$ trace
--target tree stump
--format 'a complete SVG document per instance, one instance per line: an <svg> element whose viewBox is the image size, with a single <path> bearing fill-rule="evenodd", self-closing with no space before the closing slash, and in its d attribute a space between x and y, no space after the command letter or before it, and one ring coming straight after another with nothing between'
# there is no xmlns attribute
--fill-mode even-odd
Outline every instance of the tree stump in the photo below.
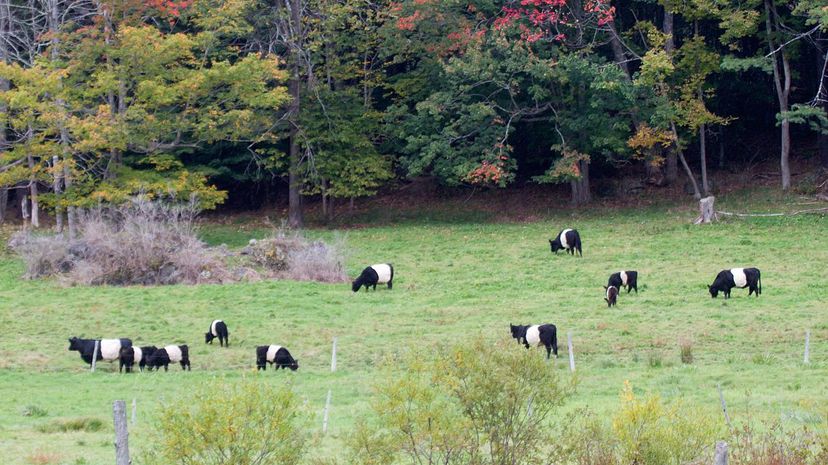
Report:
<svg viewBox="0 0 828 465"><path fill-rule="evenodd" d="M700 211L700 215L694 222L694 224L704 224L719 220L714 207L715 197L713 196L708 197L702 198L699 202Z"/></svg>
<svg viewBox="0 0 828 465"><path fill-rule="evenodd" d="M714 461L714 465L728 465L728 447L727 443L723 441L719 441L716 445L715 450Z"/></svg>

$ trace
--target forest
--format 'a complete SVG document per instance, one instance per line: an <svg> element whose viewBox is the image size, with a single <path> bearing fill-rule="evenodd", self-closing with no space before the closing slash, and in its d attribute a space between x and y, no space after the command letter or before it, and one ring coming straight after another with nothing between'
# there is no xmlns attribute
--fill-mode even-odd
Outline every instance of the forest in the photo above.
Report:
<svg viewBox="0 0 828 465"><path fill-rule="evenodd" d="M289 226L302 226L304 204L321 201L323 214L332 217L335 206L421 176L448 187L498 189L514 185L558 183L570 186L570 203L578 208L592 201L591 178L611 179L636 174L649 186L685 186L697 199L713 191L711 170L737 170L763 161L773 168L769 175L782 191L793 189L797 178L816 186L828 167L828 92L825 80L828 51L828 4L823 0L783 2L776 0L504 0L179 0L3 0L0 6L0 219L22 218L36 228L47 215L72 234L76 210L102 203L119 203L141 192L155 198L196 198L203 208L257 209L277 201L289 205Z"/></svg>

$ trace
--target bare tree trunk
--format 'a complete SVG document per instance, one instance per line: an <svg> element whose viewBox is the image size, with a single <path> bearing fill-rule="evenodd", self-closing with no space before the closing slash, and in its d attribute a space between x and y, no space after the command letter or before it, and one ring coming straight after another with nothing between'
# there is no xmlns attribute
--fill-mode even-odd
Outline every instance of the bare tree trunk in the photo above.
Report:
<svg viewBox="0 0 828 465"><path fill-rule="evenodd" d="M766 32L769 49L772 54L774 82L779 104L780 113L787 112L789 108L789 99L791 83L791 76L789 60L784 48L777 52L773 36L774 32L779 30L779 20L773 0L764 0L764 6L766 14ZM781 122L781 144L780 163L782 183L782 190L788 190L791 186L791 175L789 163L790 149L790 121L784 117ZM779 64L780 60L777 54L781 55L782 70Z"/></svg>
<svg viewBox="0 0 828 465"><path fill-rule="evenodd" d="M7 64L9 63L8 48L8 43L7 39L9 34L10 21L11 21L8 2L4 2L0 7L0 33L3 37L0 37L0 60ZM8 199L8 188L0 187L0 223L5 222ZM4 122L0 127L0 151L7 151L7 127ZM8 91L10 87L10 82L6 79L0 79L0 92ZM0 104L0 114L4 115L2 121L6 120L5 114L9 108L4 104Z"/></svg>
<svg viewBox="0 0 828 465"><path fill-rule="evenodd" d="M55 228L56 232L61 233L63 230L63 217L62 208L59 203L60 199L60 195L62 191L61 186L61 181L62 171L59 165L59 157L55 154L52 158L53 184L53 188L56 199L55 212Z"/></svg>
<svg viewBox="0 0 828 465"><path fill-rule="evenodd" d="M678 178L678 167L677 156L679 149L677 146L673 145L666 149L665 159L664 174L665 182L669 185L675 184ZM664 46L664 51L671 56L675 49L674 28L674 13L664 8L663 32L667 37Z"/></svg>
<svg viewBox="0 0 828 465"><path fill-rule="evenodd" d="M39 217L39 210L38 187L37 180L34 174L35 165L33 156L30 149L27 154L27 160L29 169L31 173L29 188L31 201L31 225L35 228L40 228ZM27 138L31 139L32 135L32 129L30 126Z"/></svg>
<svg viewBox="0 0 828 465"><path fill-rule="evenodd" d="M676 144L675 148L679 159L692 185L694 192L694 199L701 199L701 195L698 184L694 175L692 171L687 163L683 153ZM671 122L671 127L674 137L677 142L678 136L676 126L675 128L675 123Z"/></svg>
<svg viewBox="0 0 828 465"><path fill-rule="evenodd" d="M706 125L702 124L699 129L700 145L700 160L702 183L702 191L705 196L709 195L710 192L708 180L707 165L706 157L707 159L706 142Z"/></svg>
<svg viewBox="0 0 828 465"><path fill-rule="evenodd" d="M628 80L631 79L631 75L627 60L626 54L617 31L613 22L607 24L610 30L610 43L616 63L624 73Z"/></svg>
<svg viewBox="0 0 828 465"><path fill-rule="evenodd" d="M823 34L819 34L817 42L817 61L818 95L816 95L816 101L821 102L821 106L828 114L828 91L824 86L828 85L825 81L824 71L826 70L826 61L828 61L828 56L825 47L820 46L827 37ZM818 151L822 173L828 173L828 135L820 131L818 134Z"/></svg>
<svg viewBox="0 0 828 465"><path fill-rule="evenodd" d="M289 85L289 92L292 98L291 106L289 154L289 213L288 223L291 228L302 228L304 223L301 193L300 153L298 120L301 109L300 101L301 95L300 57L298 50L300 46L299 42L302 36L301 13L301 0L290 0L290 14L291 32L294 41L292 55L292 73Z"/></svg>
<svg viewBox="0 0 828 465"><path fill-rule="evenodd" d="M571 189L571 202L573 206L579 206L587 204L591 201L591 195L589 181L589 162L582 160L578 162L578 166L580 173L580 177L570 181Z"/></svg>
<svg viewBox="0 0 828 465"><path fill-rule="evenodd" d="M104 29L104 44L108 47L112 44L114 32L115 33L111 15L111 11L99 4L100 11L99 12L103 19ZM110 148L110 156L104 174L104 178L108 179L112 179L116 176L116 172L121 162L122 155L119 149ZM117 119L119 105L114 90L109 90L107 94L107 103L110 109L110 121L114 124ZM111 73L113 65L108 52L105 57L106 66Z"/></svg>

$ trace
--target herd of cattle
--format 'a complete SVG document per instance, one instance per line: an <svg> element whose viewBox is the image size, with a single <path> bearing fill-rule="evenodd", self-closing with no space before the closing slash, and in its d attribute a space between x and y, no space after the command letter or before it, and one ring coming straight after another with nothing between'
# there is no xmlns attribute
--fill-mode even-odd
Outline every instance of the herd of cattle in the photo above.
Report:
<svg viewBox="0 0 828 465"><path fill-rule="evenodd" d="M187 345L168 345L161 348L154 346L133 347L131 339L83 339L71 337L69 350L79 352L82 359L90 365L95 360L120 361L119 371L131 372L136 362L140 370L164 367L166 372L170 363L179 363L183 370L190 370L189 350ZM754 294L758 297L762 292L760 271L756 268L733 268L719 272L712 285L707 286L712 298L716 298L720 292L729 299L732 288L749 288L749 295ZM527 347L544 345L548 358L553 354L558 356L557 331L555 324L527 325L510 325L512 337ZM389 262L366 267L352 283L352 291L357 292L363 287L376 289L378 284L386 284L389 290L393 288L394 268ZM256 365L258 370L266 370L268 362L277 368L298 369L298 362L285 347L274 345L256 346ZM627 270L611 274L605 287L606 294L604 299L609 307L616 305L620 288L626 288L628 294L634 289L637 295L638 271ZM549 240L551 251L556 254L560 249L573 255L577 252L582 258L582 245L579 233L573 229L564 229L555 238ZM214 320L205 334L205 343L210 343L218 337L221 347L229 346L229 334L226 324L221 320Z"/></svg>

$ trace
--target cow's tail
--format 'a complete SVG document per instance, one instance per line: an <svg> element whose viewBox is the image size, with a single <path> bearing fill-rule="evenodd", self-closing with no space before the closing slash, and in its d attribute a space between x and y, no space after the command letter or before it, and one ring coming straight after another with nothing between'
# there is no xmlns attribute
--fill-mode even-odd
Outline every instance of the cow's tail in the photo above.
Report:
<svg viewBox="0 0 828 465"><path fill-rule="evenodd" d="M759 273L758 280L758 287L759 295L761 295L762 291L761 277L761 273Z"/></svg>
<svg viewBox="0 0 828 465"><path fill-rule="evenodd" d="M552 347L554 348L556 359L557 357L558 348L557 333L557 328L553 326L552 337Z"/></svg>

